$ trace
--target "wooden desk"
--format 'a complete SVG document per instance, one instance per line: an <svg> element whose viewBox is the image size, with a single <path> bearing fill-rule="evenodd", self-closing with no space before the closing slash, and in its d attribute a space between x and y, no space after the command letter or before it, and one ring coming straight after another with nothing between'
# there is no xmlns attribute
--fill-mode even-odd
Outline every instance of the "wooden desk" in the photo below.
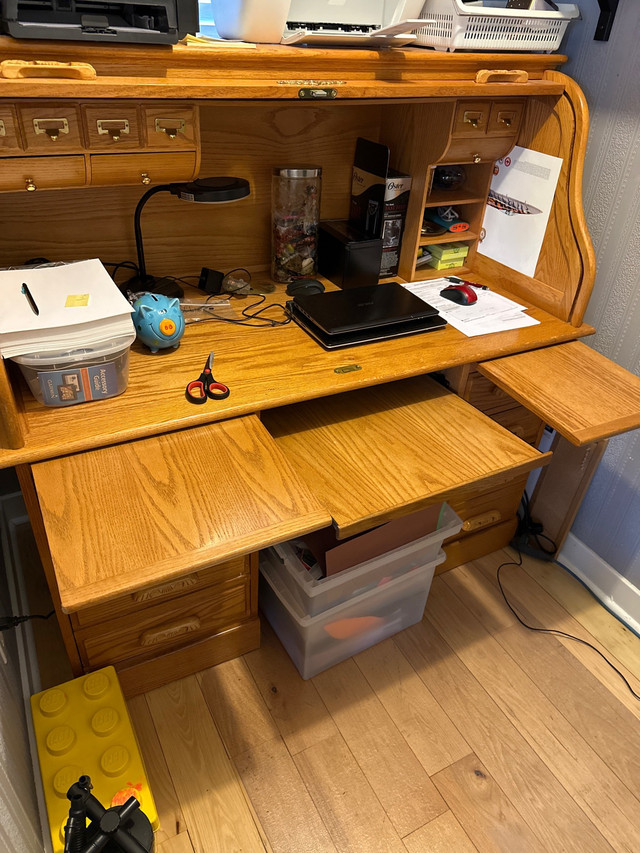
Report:
<svg viewBox="0 0 640 853"><path fill-rule="evenodd" d="M377 51L260 47L256 51L142 48L16 42L2 38L0 55L93 62L98 80L0 80L0 118L10 130L0 141L0 261L7 266L41 254L53 260L95 256L114 262L134 257L132 214L144 183L183 179L186 171L249 177L252 196L240 203L207 210L157 196L145 211L143 225L148 270L156 274L185 276L205 265L227 270L243 265L259 278L270 261L270 169L285 162L313 162L323 167L322 218L346 218L354 145L359 135L387 143L395 166L413 177L398 273L407 282L438 274L416 269L417 248L430 242L419 233L425 207L442 201L430 184L438 163L464 163L469 179L460 194L449 196L471 222L465 272L528 306L539 326L470 339L450 328L425 335L326 353L295 325L258 330L208 323L189 327L178 350L154 355L134 344L127 392L112 400L60 410L47 409L30 398L17 371L0 369L0 465L17 467L71 661L78 672L114 661L130 694L254 648L258 642L256 549L332 522L342 537L446 498L465 520L462 533L448 548L446 568L508 543L527 473L550 459L535 449L542 426L559 408L554 378L567 362L563 348L594 331L582 320L594 280L594 259L582 212L580 186L587 129L586 104L574 82L554 70L564 56L441 54L416 49ZM483 212L494 163L517 143L562 158L564 164L535 276L520 275L477 252ZM198 373L209 350L216 351L215 374L233 389L228 400L195 408L184 399L184 386ZM631 378L614 371L625 389L620 410L589 421L590 441L640 424L640 404ZM73 132L60 143L33 135L33 116L67 123ZM304 84L335 87L336 101L304 102L297 95ZM97 123L127 118L129 136L99 134ZM452 452L451 435L478 438L472 453ZM576 376L577 400L592 391L588 367ZM499 73L503 69L525 69L529 81L515 84ZM527 392L529 368L547 378L546 387ZM443 371L459 396L424 377ZM29 171L47 161L42 192ZM535 351L534 368L508 367ZM484 117L479 126L464 120L468 112Z"/></svg>

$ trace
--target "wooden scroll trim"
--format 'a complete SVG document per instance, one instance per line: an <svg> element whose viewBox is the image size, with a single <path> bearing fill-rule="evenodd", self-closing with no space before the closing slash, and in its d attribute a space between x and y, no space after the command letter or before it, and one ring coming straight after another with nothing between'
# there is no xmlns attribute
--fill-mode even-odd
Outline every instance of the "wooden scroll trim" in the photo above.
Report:
<svg viewBox="0 0 640 853"><path fill-rule="evenodd" d="M501 82L508 83L526 83L529 78L528 72L524 70L504 69L506 70L483 69L476 72L475 83Z"/></svg>

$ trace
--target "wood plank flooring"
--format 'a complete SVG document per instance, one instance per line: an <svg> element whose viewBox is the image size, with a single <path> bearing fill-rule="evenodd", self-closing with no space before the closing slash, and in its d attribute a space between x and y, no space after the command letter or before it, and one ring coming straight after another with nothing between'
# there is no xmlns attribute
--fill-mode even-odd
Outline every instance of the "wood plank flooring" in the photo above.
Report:
<svg viewBox="0 0 640 853"><path fill-rule="evenodd" d="M505 605L496 583L496 567L514 555L503 550L435 578L422 622L312 679L303 682L270 627L265 624L261 649L129 701L129 706L161 816L157 853L420 853L638 852L640 845L640 705L605 661L585 646L563 638L526 631ZM612 660L640 693L640 640L603 609L576 580L556 566L526 557L523 567L507 566L501 576L511 602L528 622L541 627L555 627L591 642Z"/></svg>

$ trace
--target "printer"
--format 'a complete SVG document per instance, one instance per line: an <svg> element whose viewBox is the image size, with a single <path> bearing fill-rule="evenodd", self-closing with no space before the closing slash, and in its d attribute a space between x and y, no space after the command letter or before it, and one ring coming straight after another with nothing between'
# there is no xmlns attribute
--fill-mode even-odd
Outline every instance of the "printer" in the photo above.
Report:
<svg viewBox="0 0 640 853"><path fill-rule="evenodd" d="M195 34L199 28L198 9L198 0L108 0L0 0L0 23L2 31L18 39L93 41L118 43L165 44L175 44L188 33Z"/></svg>
<svg viewBox="0 0 640 853"><path fill-rule="evenodd" d="M282 40L282 44L359 45L365 47L398 46L417 40L412 31L425 25L425 21L419 18L425 0L291 0L289 11Z"/></svg>

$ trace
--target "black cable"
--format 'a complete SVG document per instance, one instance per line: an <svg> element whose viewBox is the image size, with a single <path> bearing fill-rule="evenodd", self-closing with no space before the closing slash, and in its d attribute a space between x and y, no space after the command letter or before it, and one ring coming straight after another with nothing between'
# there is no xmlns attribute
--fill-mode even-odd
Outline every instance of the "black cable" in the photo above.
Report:
<svg viewBox="0 0 640 853"><path fill-rule="evenodd" d="M529 498L525 491L522 501L523 516L520 520L518 534L519 539L512 541L511 545L516 551L518 555L518 561L506 561L499 565L496 571L496 579L501 593L508 608L522 626L531 631L558 636L580 643L596 652L622 680L635 699L640 700L640 695L634 691L626 677L622 673L597 647L587 641L558 629L542 628L530 625L523 619L510 602L507 596L500 577L501 570L506 566L512 565L522 567L523 557L518 542L524 536L532 535L537 542L537 537L542 537L554 545L553 552L542 549L544 555L555 553L555 543L542 533L542 525L532 521L529 510ZM533 531L527 528L530 523L534 526ZM541 555L542 559L550 559L548 555L546 558Z"/></svg>
<svg viewBox="0 0 640 853"><path fill-rule="evenodd" d="M5 631L15 627L31 619L41 619L45 620L50 618L56 611L52 611L46 615L42 614L34 614L18 616L4 616L0 617L0 631Z"/></svg>
<svg viewBox="0 0 640 853"><path fill-rule="evenodd" d="M276 320L271 318L260 316L263 312L275 307L281 308L286 314L286 307L280 303L272 303L250 314L246 313L251 309L263 303L266 299L265 295L260 294L258 301L254 302L242 309L242 315L248 320L254 320L258 321L257 323L244 321L212 314L210 318L237 325L247 326L255 328L262 328L280 326L284 326L291 322L291 317L287 316L282 320ZM205 301L205 305L210 304L209 300L216 295L211 295ZM229 294L232 296L236 294Z"/></svg>

